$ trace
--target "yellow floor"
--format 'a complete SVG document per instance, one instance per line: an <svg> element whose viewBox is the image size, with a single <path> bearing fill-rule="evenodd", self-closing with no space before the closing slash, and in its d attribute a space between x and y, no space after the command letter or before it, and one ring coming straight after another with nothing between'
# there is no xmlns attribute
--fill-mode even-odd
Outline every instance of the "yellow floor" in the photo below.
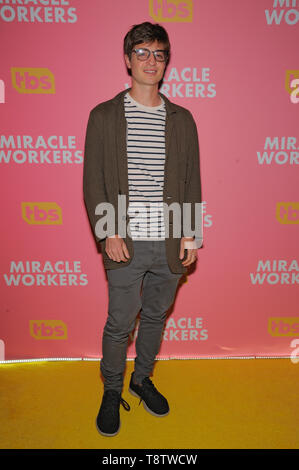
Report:
<svg viewBox="0 0 299 470"><path fill-rule="evenodd" d="M229 449L236 448L299 449L299 435L298 428L299 414L298 391L299 363L295 364L289 359L234 359L208 360L183 360L157 361L152 379L157 388L167 396L171 410L169 415L163 418L157 418L147 413L137 399L128 392L129 379L134 363L128 360L127 364L123 396L131 406L131 411L127 412L121 407L121 431L116 437L103 437L97 431L95 421L101 401L103 384L99 377L99 361L67 361L0 364L0 447L4 449L62 449L103 449L167 449Z"/></svg>

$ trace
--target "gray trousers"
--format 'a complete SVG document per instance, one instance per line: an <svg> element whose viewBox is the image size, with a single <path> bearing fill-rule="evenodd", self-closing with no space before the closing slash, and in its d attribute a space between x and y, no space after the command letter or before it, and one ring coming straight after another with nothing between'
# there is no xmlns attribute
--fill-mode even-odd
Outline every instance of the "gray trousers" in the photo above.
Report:
<svg viewBox="0 0 299 470"><path fill-rule="evenodd" d="M134 372L134 380L139 383L151 374L156 356L159 351L167 312L174 300L178 282L182 274L172 273L167 262L165 240L133 240L134 252L134 257L128 266L117 269L107 269L109 296L108 317L104 328L102 340L102 358L100 364L100 369L104 378L104 390L113 389L122 392L123 378L125 368L129 334L134 328L137 315L140 310L140 323L135 345L136 353Z"/></svg>

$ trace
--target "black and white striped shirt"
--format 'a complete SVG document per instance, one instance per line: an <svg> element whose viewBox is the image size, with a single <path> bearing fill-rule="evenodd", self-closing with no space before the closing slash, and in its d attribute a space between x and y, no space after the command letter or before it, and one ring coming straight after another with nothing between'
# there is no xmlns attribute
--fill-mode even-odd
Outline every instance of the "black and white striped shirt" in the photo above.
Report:
<svg viewBox="0 0 299 470"><path fill-rule="evenodd" d="M163 99L161 105L154 107L145 106L138 103L127 93L124 98L125 111L125 115L127 122L127 147L128 169L129 199L129 204L128 211L131 236L133 240L161 240L165 239L165 232L163 206L164 173L165 157L165 131L166 111Z"/></svg>

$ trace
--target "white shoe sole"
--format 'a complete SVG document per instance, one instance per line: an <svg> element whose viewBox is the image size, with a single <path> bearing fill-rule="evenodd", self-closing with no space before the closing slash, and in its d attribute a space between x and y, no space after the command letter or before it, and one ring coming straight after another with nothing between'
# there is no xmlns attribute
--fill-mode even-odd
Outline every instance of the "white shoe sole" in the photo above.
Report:
<svg viewBox="0 0 299 470"><path fill-rule="evenodd" d="M144 401L143 399L142 401L143 405L145 410L148 412L152 415L156 417L164 417L168 415L170 411L170 410L166 413L162 414L158 414L154 412L150 409L148 407ZM134 396L140 399L141 397L135 392L130 388L129 387L129 392Z"/></svg>

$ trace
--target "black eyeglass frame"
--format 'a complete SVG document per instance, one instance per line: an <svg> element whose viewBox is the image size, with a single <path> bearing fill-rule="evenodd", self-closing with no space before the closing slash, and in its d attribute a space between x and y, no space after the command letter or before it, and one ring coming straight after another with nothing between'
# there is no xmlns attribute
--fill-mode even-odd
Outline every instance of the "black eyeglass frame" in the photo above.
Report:
<svg viewBox="0 0 299 470"><path fill-rule="evenodd" d="M144 61L148 60L151 54L151 52L154 56L156 61L159 62L167 62L168 56L168 51L164 49L160 50L161 49L153 51L152 51L146 48L135 48L137 49L133 49L132 52L135 52L138 60L143 61ZM139 51L145 51L149 54L148 55L145 59L141 59L139 58L137 52ZM163 52L165 57L165 59L163 60L158 60L156 56L157 52L158 54L159 52Z"/></svg>

